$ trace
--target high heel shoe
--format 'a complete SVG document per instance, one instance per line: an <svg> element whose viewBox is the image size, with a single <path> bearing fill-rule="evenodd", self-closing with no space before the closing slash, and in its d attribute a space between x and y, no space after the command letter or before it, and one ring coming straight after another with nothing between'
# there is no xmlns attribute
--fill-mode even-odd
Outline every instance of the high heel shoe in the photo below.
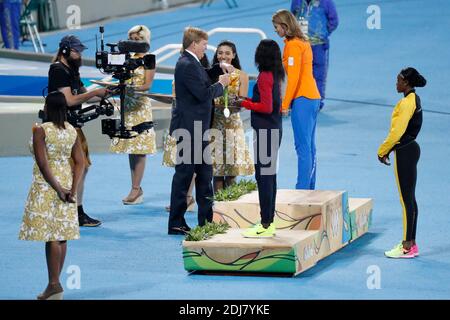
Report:
<svg viewBox="0 0 450 320"><path fill-rule="evenodd" d="M189 212L194 212L195 203L196 203L194 198L193 196L189 196L186 198L190 198L190 201L187 201L187 207L186 211ZM168 212L170 212L170 205L169 205L165 207L165 210Z"/></svg>
<svg viewBox="0 0 450 320"><path fill-rule="evenodd" d="M38 301L39 300L63 300L63 290L62 286L58 283L59 284L49 284L45 291L37 296Z"/></svg>
<svg viewBox="0 0 450 320"><path fill-rule="evenodd" d="M139 190L138 194L134 197L129 197L129 196L122 200L123 204L126 205L132 205L141 204L143 201L143 191L141 187L137 188L134 187L131 189L135 190Z"/></svg>

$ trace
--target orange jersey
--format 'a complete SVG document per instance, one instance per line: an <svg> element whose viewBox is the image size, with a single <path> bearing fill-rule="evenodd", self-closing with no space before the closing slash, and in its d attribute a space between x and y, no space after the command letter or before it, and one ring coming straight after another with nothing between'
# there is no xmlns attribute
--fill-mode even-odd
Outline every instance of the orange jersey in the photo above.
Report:
<svg viewBox="0 0 450 320"><path fill-rule="evenodd" d="M284 40L285 44L283 55L283 64L287 77L287 83L285 95L282 104L282 109L287 110L293 100L301 96L310 99L320 99L321 97L313 75L313 56L311 46L308 42L296 38Z"/></svg>

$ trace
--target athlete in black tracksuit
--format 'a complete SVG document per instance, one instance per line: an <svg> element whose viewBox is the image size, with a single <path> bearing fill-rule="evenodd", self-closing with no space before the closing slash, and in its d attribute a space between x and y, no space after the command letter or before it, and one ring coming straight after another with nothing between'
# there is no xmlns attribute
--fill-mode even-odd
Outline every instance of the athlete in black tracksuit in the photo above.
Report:
<svg viewBox="0 0 450 320"><path fill-rule="evenodd" d="M417 177L417 165L420 155L420 148L418 144L415 140L420 131L422 124L422 110L419 96L415 92L414 87L422 87L426 85L426 80L413 68L406 68L401 71L397 78L397 91L404 94L404 96L395 107L392 115L392 119L390 131L387 137L378 150L378 157L381 163L389 165L389 152L395 151L395 170L399 192L400 200L403 210L403 223L404 231L402 243L389 251L385 252L386 256L393 258L412 258L418 255L418 248L415 241L416 237L418 210L415 194L415 190Z"/></svg>

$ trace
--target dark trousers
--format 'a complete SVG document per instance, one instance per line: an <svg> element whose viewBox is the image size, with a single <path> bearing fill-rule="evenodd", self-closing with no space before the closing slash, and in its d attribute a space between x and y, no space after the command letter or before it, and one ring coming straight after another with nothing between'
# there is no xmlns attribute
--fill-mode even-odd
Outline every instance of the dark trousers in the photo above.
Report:
<svg viewBox="0 0 450 320"><path fill-rule="evenodd" d="M321 96L320 109L322 109L324 105L325 94L327 74L328 73L329 51L329 43L324 43L326 44L312 45L313 57L313 74L316 81L317 86Z"/></svg>
<svg viewBox="0 0 450 320"><path fill-rule="evenodd" d="M278 152L281 142L282 130L277 128L279 135L271 136L271 130L261 129L256 131L256 138L254 142L255 170L256 182L257 180L260 208L261 222L264 226L270 224L274 221L277 187L277 177L276 172ZM268 158L272 159L268 162ZM272 143L274 144L272 148Z"/></svg>
<svg viewBox="0 0 450 320"><path fill-rule="evenodd" d="M0 4L0 25L3 41L6 49L14 49L18 50L20 43L20 24L21 6L21 2L17 2L2 1Z"/></svg>
<svg viewBox="0 0 450 320"><path fill-rule="evenodd" d="M198 223L201 227L207 222L211 222L213 215L212 206L213 206L212 167L211 165L203 164L180 164L175 166L175 172L172 183L169 223L169 228L186 226L187 225L184 217L187 207L186 199L187 193L193 177L194 173L196 174L195 182L196 194L196 199L198 206Z"/></svg>
<svg viewBox="0 0 450 320"><path fill-rule="evenodd" d="M420 148L417 142L413 141L408 144L395 150L395 167L397 183L400 193L400 201L402 206L403 212L404 231L403 240L408 241L415 240L416 238L417 221L418 215L418 209L415 195L415 191L417 178L417 164L420 157Z"/></svg>

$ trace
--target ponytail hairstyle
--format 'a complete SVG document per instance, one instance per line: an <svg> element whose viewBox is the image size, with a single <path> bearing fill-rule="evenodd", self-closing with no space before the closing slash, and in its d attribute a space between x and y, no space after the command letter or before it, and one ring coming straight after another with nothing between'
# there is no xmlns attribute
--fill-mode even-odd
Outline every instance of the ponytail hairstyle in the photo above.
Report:
<svg viewBox="0 0 450 320"><path fill-rule="evenodd" d="M289 40L294 38L298 38L304 41L308 41L308 36L302 33L298 22L294 15L290 11L282 9L276 12L272 17L272 23L278 24L282 26L286 33L285 37Z"/></svg>
<svg viewBox="0 0 450 320"><path fill-rule="evenodd" d="M48 94L45 101L45 106L44 108L46 116L47 121L52 122L60 129L66 129L65 125L65 121L67 121L67 104L66 99L63 93L58 91L55 91Z"/></svg>
<svg viewBox="0 0 450 320"><path fill-rule="evenodd" d="M414 68L410 67L407 68L403 69L402 69L400 73L400 77L407 81L410 86L414 88L415 87L424 87L427 83L426 79Z"/></svg>

